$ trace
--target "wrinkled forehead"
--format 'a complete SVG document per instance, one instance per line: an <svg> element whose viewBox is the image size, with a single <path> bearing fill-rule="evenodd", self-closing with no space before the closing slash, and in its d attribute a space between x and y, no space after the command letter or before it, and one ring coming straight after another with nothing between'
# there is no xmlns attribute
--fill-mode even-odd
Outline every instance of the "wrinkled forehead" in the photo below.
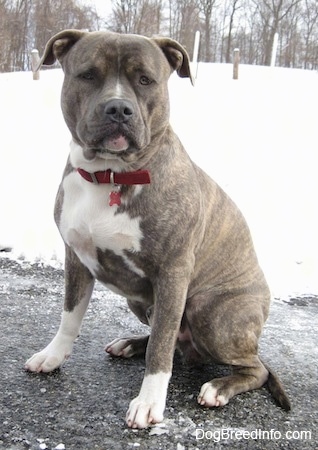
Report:
<svg viewBox="0 0 318 450"><path fill-rule="evenodd" d="M150 71L158 74L162 74L170 75L170 66L161 49L150 39L136 35L130 35L105 32L95 32L85 36L76 43L72 48L67 57L66 68L70 68L78 70L84 70L92 67L96 67L103 72L127 70L136 71Z"/></svg>

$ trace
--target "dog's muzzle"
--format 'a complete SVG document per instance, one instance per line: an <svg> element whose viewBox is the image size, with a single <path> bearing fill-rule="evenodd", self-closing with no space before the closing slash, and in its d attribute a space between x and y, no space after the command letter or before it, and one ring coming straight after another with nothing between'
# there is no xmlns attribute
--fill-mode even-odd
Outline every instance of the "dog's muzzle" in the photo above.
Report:
<svg viewBox="0 0 318 450"><path fill-rule="evenodd" d="M134 113L134 109L133 105L130 101L121 99L112 99L103 104L98 107L102 110L102 114L107 121L120 124L129 122L132 118Z"/></svg>

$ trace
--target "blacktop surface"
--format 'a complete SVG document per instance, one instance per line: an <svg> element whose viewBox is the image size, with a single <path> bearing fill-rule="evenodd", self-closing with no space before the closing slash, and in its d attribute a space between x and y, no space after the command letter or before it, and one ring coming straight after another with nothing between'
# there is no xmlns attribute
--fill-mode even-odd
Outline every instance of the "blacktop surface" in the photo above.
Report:
<svg viewBox="0 0 318 450"><path fill-rule="evenodd" d="M58 450L155 449L183 450L192 449L318 449L318 297L312 295L273 299L271 310L260 344L260 355L274 369L283 383L292 403L292 410L287 413L276 405L266 387L236 396L223 408L204 409L197 404L196 398L202 384L216 376L220 376L227 368L209 365L190 369L176 355L174 369L169 389L164 423L138 432L127 428L124 419L130 400L138 394L144 371L144 360L112 358L104 352L104 345L119 336L144 333L144 328L131 313L123 299L97 283L83 326L81 335L76 342L72 356L61 368L50 374L30 374L23 369L25 360L48 344L57 331L63 302L63 271L43 264L11 260L10 256L0 253L0 350L1 364L0 387L0 450L54 449Z"/></svg>

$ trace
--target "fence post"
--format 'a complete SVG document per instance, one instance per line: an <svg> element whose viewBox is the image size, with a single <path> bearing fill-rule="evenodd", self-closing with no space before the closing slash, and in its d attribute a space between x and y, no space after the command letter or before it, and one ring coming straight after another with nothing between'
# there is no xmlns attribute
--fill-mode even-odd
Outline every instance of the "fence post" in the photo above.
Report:
<svg viewBox="0 0 318 450"><path fill-rule="evenodd" d="M271 67L274 67L275 65L276 57L277 53L278 41L278 33L275 33L273 42L271 58Z"/></svg>
<svg viewBox="0 0 318 450"><path fill-rule="evenodd" d="M39 80L40 78L40 71L38 70L36 70L40 61L39 52L37 49L33 49L31 52L31 63L33 75L33 80Z"/></svg>
<svg viewBox="0 0 318 450"><path fill-rule="evenodd" d="M234 50L233 67L233 79L236 80L238 79L239 59L240 61L240 52L238 48L235 48Z"/></svg>
<svg viewBox="0 0 318 450"><path fill-rule="evenodd" d="M198 72L198 56L200 41L200 31L196 31L195 35L195 39L193 53L192 65L194 70L195 70L195 78L197 78Z"/></svg>

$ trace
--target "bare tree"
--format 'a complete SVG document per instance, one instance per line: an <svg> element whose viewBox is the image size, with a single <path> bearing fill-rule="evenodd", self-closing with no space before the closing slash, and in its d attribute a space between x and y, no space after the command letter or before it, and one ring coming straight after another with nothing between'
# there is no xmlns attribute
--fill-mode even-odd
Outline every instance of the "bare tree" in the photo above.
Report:
<svg viewBox="0 0 318 450"><path fill-rule="evenodd" d="M290 12L281 22L279 32L280 44L278 48L278 64L282 66L289 67L297 67L300 63L300 58L301 58L303 42L302 37L302 30L301 15L300 2L293 7Z"/></svg>
<svg viewBox="0 0 318 450"><path fill-rule="evenodd" d="M310 68L317 68L317 64L318 44L317 46L318 38L318 0L305 0L303 9L302 14L302 19L304 23L304 35L305 43L304 60L303 64L305 69Z"/></svg>
<svg viewBox="0 0 318 450"><path fill-rule="evenodd" d="M279 31L279 26L281 22L292 10L301 0L253 0L253 1L257 8L262 21L263 29L262 37L264 46L264 56L263 63L270 66L272 50L274 39L275 34Z"/></svg>
<svg viewBox="0 0 318 450"><path fill-rule="evenodd" d="M179 34L180 34L179 40L187 49L191 56L193 48L195 32L199 29L199 14L198 5L196 0L186 0L181 3L180 11L181 15L181 18Z"/></svg>
<svg viewBox="0 0 318 450"><path fill-rule="evenodd" d="M55 33L66 28L91 29L98 29L98 17L95 11L86 6L79 6L72 0L35 0L32 19L34 26L34 45L38 48L42 49L47 40Z"/></svg>
<svg viewBox="0 0 318 450"><path fill-rule="evenodd" d="M212 24L212 14L213 10L217 5L217 0L198 0L198 4L200 11L203 16L203 29L204 45L203 60L206 61L211 61L211 48L212 44L211 40Z"/></svg>
<svg viewBox="0 0 318 450"><path fill-rule="evenodd" d="M25 70L30 67L30 51L35 46L42 50L48 38L53 34L64 28L77 28L96 29L98 26L98 16L92 9L86 6L79 6L75 0L0 0L0 69L2 71L6 71Z"/></svg>
<svg viewBox="0 0 318 450"><path fill-rule="evenodd" d="M20 70L26 67L28 62L28 53L26 50L28 43L29 36L28 35L28 25L32 4L32 0L18 0L15 2L6 2L5 23L4 22L5 38L6 40L5 45L4 60L1 64L4 70Z"/></svg>
<svg viewBox="0 0 318 450"><path fill-rule="evenodd" d="M233 34L234 20L236 12L242 7L241 0L231 0L229 7L229 24L228 29L227 42L225 54L225 60L228 64L231 60L232 50L232 42Z"/></svg>
<svg viewBox="0 0 318 450"><path fill-rule="evenodd" d="M206 61L231 61L233 47L240 47L240 62L252 64L270 64L273 41L275 33L279 33L279 43L277 57L277 63L282 66L318 69L318 0L112 0L113 9L108 28L120 32L144 34L150 36L156 34L168 35L180 41L188 50L191 57L195 32L200 29L202 37L200 51L200 59ZM99 29L101 20L96 13L96 9L84 5L77 0L0 0L0 71L25 70L30 67L29 55L32 48L37 47L41 52L48 38L63 28L73 28L93 30Z"/></svg>
<svg viewBox="0 0 318 450"><path fill-rule="evenodd" d="M160 32L163 16L162 18L162 10L163 6L162 4L162 0L145 0L142 6L140 15L136 31L139 34L158 35Z"/></svg>
<svg viewBox="0 0 318 450"><path fill-rule="evenodd" d="M147 35L159 34L160 30L160 26L162 19L162 0L112 0L113 9L112 13L112 17L110 21L110 26L114 31L128 33L133 33Z"/></svg>
<svg viewBox="0 0 318 450"><path fill-rule="evenodd" d="M191 55L192 52L194 41L195 32L200 29L199 10L197 0L169 0L168 4L169 20L169 35L173 38L181 42L187 49Z"/></svg>
<svg viewBox="0 0 318 450"><path fill-rule="evenodd" d="M163 0L112 0L112 16L107 26L114 31L118 32L142 34L148 36L160 34L167 34L171 37L182 42L191 52L194 40L194 33L200 26L199 17L198 0L169 0L165 5Z"/></svg>

